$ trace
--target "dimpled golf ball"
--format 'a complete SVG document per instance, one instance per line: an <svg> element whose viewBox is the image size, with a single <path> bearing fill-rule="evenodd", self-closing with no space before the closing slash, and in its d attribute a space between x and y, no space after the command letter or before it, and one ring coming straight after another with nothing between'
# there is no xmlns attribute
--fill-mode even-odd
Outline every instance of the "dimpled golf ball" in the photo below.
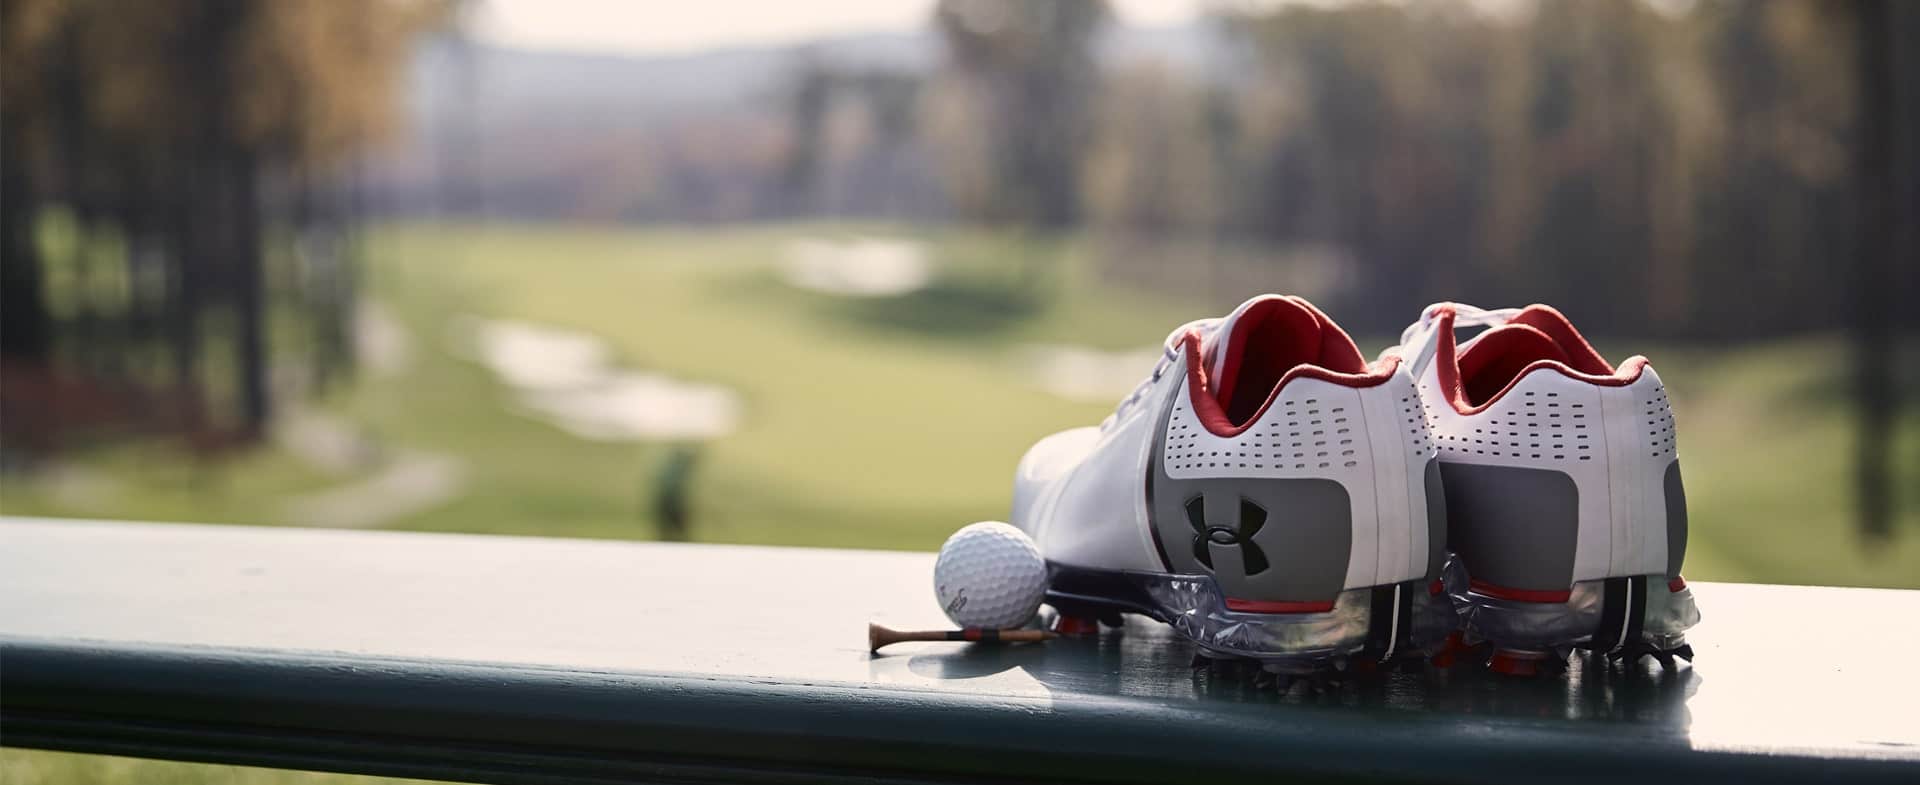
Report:
<svg viewBox="0 0 1920 785"><path fill-rule="evenodd" d="M949 618L960 627L1003 629L1021 627L1031 619L1044 598L1048 582L1046 564L1032 540L1022 530L1001 522L978 522L960 529L944 543L935 562L934 579L937 598Z"/></svg>

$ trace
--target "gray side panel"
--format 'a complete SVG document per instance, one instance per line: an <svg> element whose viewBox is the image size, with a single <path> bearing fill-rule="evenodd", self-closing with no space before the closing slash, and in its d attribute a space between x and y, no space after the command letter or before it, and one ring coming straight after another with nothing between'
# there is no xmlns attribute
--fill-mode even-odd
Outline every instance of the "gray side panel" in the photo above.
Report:
<svg viewBox="0 0 1920 785"><path fill-rule="evenodd" d="M1680 576L1688 537L1688 517L1685 496L1678 461L1669 464L1664 477L1664 488L1667 530L1667 576Z"/></svg>
<svg viewBox="0 0 1920 785"><path fill-rule="evenodd" d="M1167 475L1164 462L1167 424L1175 407L1186 403L1171 395L1156 419L1153 453L1146 483L1154 539L1169 572L1189 574L1213 573L1227 597L1259 601L1323 601L1335 599L1344 587L1352 544L1351 502L1343 485L1330 479L1238 478L1175 480Z"/></svg>
<svg viewBox="0 0 1920 785"><path fill-rule="evenodd" d="M1236 478L1172 480L1156 457L1151 499L1157 536L1173 573L1213 573L1227 597L1260 601L1318 601L1335 599L1344 586L1352 543L1351 503L1344 486L1331 479Z"/></svg>
<svg viewBox="0 0 1920 785"><path fill-rule="evenodd" d="M1444 485L1438 460L1434 459L1427 462L1424 472L1424 484L1427 509L1429 556L1426 578L1438 578L1441 574L1447 552L1447 511Z"/></svg>
<svg viewBox="0 0 1920 785"><path fill-rule="evenodd" d="M1570 588L1578 538L1578 488L1571 477L1557 470L1442 463L1449 531L1448 540L1474 578L1509 588L1552 591Z"/></svg>

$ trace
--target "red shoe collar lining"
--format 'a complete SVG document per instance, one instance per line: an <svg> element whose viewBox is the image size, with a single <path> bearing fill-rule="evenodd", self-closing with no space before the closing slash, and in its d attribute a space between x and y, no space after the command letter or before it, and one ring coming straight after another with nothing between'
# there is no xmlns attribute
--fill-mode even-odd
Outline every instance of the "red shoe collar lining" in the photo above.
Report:
<svg viewBox="0 0 1920 785"><path fill-rule="evenodd" d="M1571 369L1580 373L1597 376L1612 376L1616 370L1597 352L1564 314L1548 305L1534 304L1525 308L1509 323L1533 327L1548 336L1566 356L1565 365Z"/></svg>
<svg viewBox="0 0 1920 785"><path fill-rule="evenodd" d="M1270 295L1256 298L1241 306L1223 328L1225 344L1219 347L1219 373L1212 381L1212 391L1223 407L1230 422L1243 423L1250 421L1286 374L1297 366L1316 366L1341 374L1366 374L1367 363L1350 337L1323 313L1302 298Z"/></svg>
<svg viewBox="0 0 1920 785"><path fill-rule="evenodd" d="M1598 354L1563 314L1549 306L1534 303L1509 322L1483 334L1481 338L1492 336L1495 343L1482 348L1459 349L1454 334L1455 314L1452 308L1443 306L1436 314L1434 362L1439 383L1446 398L1456 411L1466 416L1483 411L1504 397L1523 378L1538 370L1550 370L1579 381L1605 386L1626 386L1640 378L1648 361L1642 356L1632 356L1615 369ZM1546 352L1548 356L1535 358L1516 369L1495 366L1520 364L1519 360L1504 363L1501 355L1510 350ZM1474 383L1476 395L1470 397L1462 376L1484 374L1491 378ZM1544 336L1558 353L1547 351L1536 341Z"/></svg>
<svg viewBox="0 0 1920 785"><path fill-rule="evenodd" d="M1532 362L1546 360L1567 364L1567 354L1542 330L1526 324L1508 323L1491 328L1456 348L1463 397L1471 404L1490 399Z"/></svg>
<svg viewBox="0 0 1920 785"><path fill-rule="evenodd" d="M1296 297L1273 297L1274 305L1256 306L1240 316L1243 323L1251 315L1258 321L1233 325L1233 334L1228 335L1220 375L1225 384L1212 385L1201 355L1202 334L1191 330L1181 341L1185 358L1189 399L1197 418L1208 431L1223 438L1237 437L1265 414L1287 384L1298 378L1312 378L1351 388L1373 387L1390 379L1400 360L1391 356L1369 367L1350 336L1328 317L1304 299ZM1257 406L1248 407L1252 400L1234 401L1235 388L1256 377L1247 376L1245 343L1266 324L1287 328L1284 335L1270 334L1260 336L1267 340L1291 340L1267 356L1282 358L1313 357L1312 361L1295 361L1269 386ZM1227 414L1228 405L1251 409L1237 422ZM1270 366L1259 375L1270 376L1275 368Z"/></svg>

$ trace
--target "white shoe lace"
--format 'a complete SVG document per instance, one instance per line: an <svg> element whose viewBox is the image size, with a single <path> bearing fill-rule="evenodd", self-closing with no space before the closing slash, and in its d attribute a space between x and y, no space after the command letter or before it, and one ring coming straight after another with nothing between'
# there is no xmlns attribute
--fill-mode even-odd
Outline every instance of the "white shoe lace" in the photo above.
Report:
<svg viewBox="0 0 1920 785"><path fill-rule="evenodd" d="M1518 316L1523 309L1516 308L1486 309L1466 304L1441 302L1429 305L1424 309L1420 318L1402 331L1400 345L1408 345L1417 336L1432 329L1440 310L1450 306L1455 314L1455 328L1502 324Z"/></svg>
<svg viewBox="0 0 1920 785"><path fill-rule="evenodd" d="M1193 320L1174 329L1163 342L1163 355L1156 363L1150 375L1139 383L1116 407L1114 412L1101 423L1100 430L1107 430L1125 412L1144 398L1147 393L1163 376L1166 371L1179 357L1178 348L1183 338L1189 331L1198 330L1203 344L1225 319L1218 317Z"/></svg>
<svg viewBox="0 0 1920 785"><path fill-rule="evenodd" d="M1388 353L1398 353L1409 366L1414 377L1418 379L1433 355L1434 344L1431 340L1439 312L1450 307L1455 316L1454 328L1504 324L1519 315L1522 309L1518 308L1487 309L1460 303L1443 302L1432 304L1423 309L1420 318L1402 331L1399 345L1382 352L1383 359Z"/></svg>

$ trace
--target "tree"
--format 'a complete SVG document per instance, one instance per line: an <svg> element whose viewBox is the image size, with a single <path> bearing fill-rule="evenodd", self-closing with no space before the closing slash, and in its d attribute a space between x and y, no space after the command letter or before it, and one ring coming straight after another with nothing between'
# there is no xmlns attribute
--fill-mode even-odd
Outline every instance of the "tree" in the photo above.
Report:
<svg viewBox="0 0 1920 785"><path fill-rule="evenodd" d="M392 122L393 81L414 37L446 18L448 4L434 0L191 0L130 4L99 0L10 0L4 5L6 148L4 241L8 332L17 318L22 330L5 344L8 361L43 370L60 362L51 325L62 316L49 311L38 281L47 265L32 237L49 207L71 214L82 238L111 237L121 246L128 281L162 280L163 291L117 303L85 303L89 320L111 320L110 328L62 340L76 354L109 360L89 368L94 374L128 365L123 359L146 353L156 336L173 360L171 385L190 405L183 428L205 428L201 413L213 398L201 390L201 351L209 315L226 315L234 351L234 418L243 437L257 436L269 416L266 249L271 232L320 213L304 208L339 179L332 175ZM109 379L118 387L149 383L148 378ZM147 313L149 299L160 301L157 320ZM157 257L164 274L144 275Z"/></svg>
<svg viewBox="0 0 1920 785"><path fill-rule="evenodd" d="M1095 36L1110 16L1103 0L942 0L935 9L935 23L946 45L950 67L947 86L958 106L945 116L950 132L972 137L981 158L956 160L957 166L977 167L980 186L958 200L975 218L1055 229L1067 227L1080 219L1080 166L1091 135L1090 105L1099 81L1092 50Z"/></svg>
<svg viewBox="0 0 1920 785"><path fill-rule="evenodd" d="M1899 46L1920 34L1920 16L1911 5L1883 0L1867 0L1855 6L1854 30L1858 40L1861 109L1860 140L1854 171L1862 203L1859 252L1854 267L1852 299L1855 384L1857 407L1856 440L1857 511L1860 528L1870 539L1885 540L1893 534L1892 446L1899 400L1894 358L1903 261L1910 267L1920 255L1912 220L1920 213L1920 146L1914 113L1920 105L1920 58Z"/></svg>

